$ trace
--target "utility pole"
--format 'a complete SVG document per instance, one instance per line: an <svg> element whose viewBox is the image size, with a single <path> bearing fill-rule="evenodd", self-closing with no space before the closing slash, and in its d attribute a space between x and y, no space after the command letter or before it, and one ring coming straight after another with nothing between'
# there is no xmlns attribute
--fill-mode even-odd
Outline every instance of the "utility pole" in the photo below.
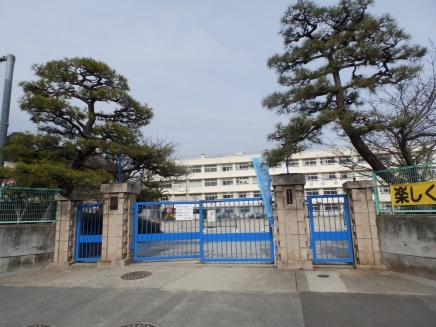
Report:
<svg viewBox="0 0 436 327"><path fill-rule="evenodd" d="M0 61L6 61L6 69L2 103L0 127L0 150L6 145L7 139L7 135L9 123L9 117L11 97L12 89L13 73L15 61L15 55L9 54L5 57L0 57ZM0 167L4 167L4 158L2 153L0 151ZM0 185L1 187L1 180Z"/></svg>

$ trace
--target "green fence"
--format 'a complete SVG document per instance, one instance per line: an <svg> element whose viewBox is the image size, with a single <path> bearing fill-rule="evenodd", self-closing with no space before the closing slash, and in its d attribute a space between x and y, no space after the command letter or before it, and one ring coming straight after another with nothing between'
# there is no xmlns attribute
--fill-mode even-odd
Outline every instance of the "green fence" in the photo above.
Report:
<svg viewBox="0 0 436 327"><path fill-rule="evenodd" d="M56 189L30 188L12 187L0 187L0 224L23 223L33 223L52 222L56 221L56 205L55 196L60 191Z"/></svg>
<svg viewBox="0 0 436 327"><path fill-rule="evenodd" d="M375 197L375 201L376 213L395 213L436 212L436 205L392 205L391 201L390 186L393 185L402 185L416 183L436 181L436 163L425 164L398 168L372 172L372 177L375 183L374 193Z"/></svg>

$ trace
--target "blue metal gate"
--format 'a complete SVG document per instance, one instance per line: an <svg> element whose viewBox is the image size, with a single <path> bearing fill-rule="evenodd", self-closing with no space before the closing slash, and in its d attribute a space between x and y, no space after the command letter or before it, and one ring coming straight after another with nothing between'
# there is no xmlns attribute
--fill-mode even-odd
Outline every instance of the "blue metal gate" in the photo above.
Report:
<svg viewBox="0 0 436 327"><path fill-rule="evenodd" d="M261 198L244 198L242 199L228 199L208 201L178 202L151 202L137 203L133 206L135 211L134 230L134 260L138 261L147 260L163 260L197 258L202 262L274 262L274 250L272 234ZM181 210L185 211L184 216L181 216Z"/></svg>
<svg viewBox="0 0 436 327"><path fill-rule="evenodd" d="M310 242L313 255L313 263L354 263L352 242L351 235L348 202L346 195L316 195L314 196L307 196L308 212L310 228Z"/></svg>
<svg viewBox="0 0 436 327"><path fill-rule="evenodd" d="M76 262L95 262L101 259L102 232L102 222L103 204L82 204L78 206L77 233L75 255Z"/></svg>

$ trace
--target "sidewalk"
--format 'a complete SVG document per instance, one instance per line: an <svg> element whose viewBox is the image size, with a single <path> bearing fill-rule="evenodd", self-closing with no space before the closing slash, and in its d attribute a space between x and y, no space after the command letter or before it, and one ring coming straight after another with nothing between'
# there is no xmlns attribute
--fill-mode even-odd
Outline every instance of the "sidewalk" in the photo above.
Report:
<svg viewBox="0 0 436 327"><path fill-rule="evenodd" d="M35 326L66 327L112 326L117 327L143 323L149 323L157 327L206 327L213 326L258 327L270 326L279 327L296 327L381 326L386 327L435 326L436 316L436 281L385 271L367 271L348 269L301 271L278 270L272 265L204 265L194 261L137 263L123 268L96 268L96 264L76 264L70 267L56 267L34 268L0 275L0 326L9 327ZM135 280L126 280L121 278L125 273L144 271L152 273L149 277Z"/></svg>
<svg viewBox="0 0 436 327"><path fill-rule="evenodd" d="M229 291L264 292L273 293L287 293L312 292L397 294L414 295L436 295L436 281L414 276L386 271L369 271L349 269L302 271L278 270L272 265L234 265L200 264L196 261L173 261L165 262L136 263L123 268L96 268L96 264L82 263L67 267L48 266L43 268L33 268L4 274L0 274L0 286L37 287L79 287L121 289L151 289L174 290ZM120 277L124 274L137 271L151 271L151 276L143 279L133 280L125 280Z"/></svg>

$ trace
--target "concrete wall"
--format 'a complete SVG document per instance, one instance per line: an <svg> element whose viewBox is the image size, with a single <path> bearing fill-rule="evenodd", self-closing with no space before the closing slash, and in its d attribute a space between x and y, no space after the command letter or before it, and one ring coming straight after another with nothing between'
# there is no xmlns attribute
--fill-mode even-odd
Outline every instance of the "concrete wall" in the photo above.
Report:
<svg viewBox="0 0 436 327"><path fill-rule="evenodd" d="M27 266L40 265L44 265L52 262L53 258L55 233L55 224L49 223L47 224L33 224L11 225L0 225L0 273L7 272Z"/></svg>
<svg viewBox="0 0 436 327"><path fill-rule="evenodd" d="M436 280L436 215L432 215L420 214L416 215L408 214L398 214L394 215L381 215L377 216L377 222L382 263L387 266L389 270L416 275Z"/></svg>

